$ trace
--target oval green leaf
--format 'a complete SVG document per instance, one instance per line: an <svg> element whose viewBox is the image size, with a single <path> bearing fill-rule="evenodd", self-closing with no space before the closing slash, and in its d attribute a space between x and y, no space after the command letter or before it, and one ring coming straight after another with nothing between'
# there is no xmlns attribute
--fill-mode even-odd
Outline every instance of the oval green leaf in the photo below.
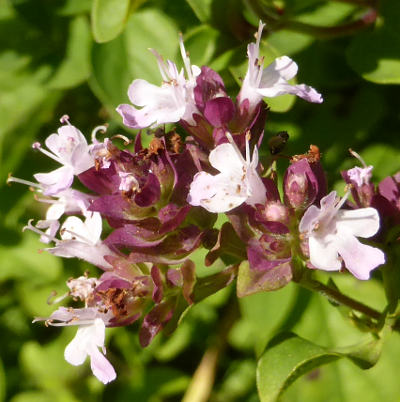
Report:
<svg viewBox="0 0 400 402"><path fill-rule="evenodd" d="M304 374L320 366L339 359L343 357L347 357L360 367L364 369L372 367L376 362L380 354L382 344L381 339L369 339L354 347L343 348L339 349L328 349L315 344L292 333L282 333L273 338L258 363L257 372L257 384L259 395L261 402L272 402L277 401L286 389L298 378Z"/></svg>
<svg viewBox="0 0 400 402"><path fill-rule="evenodd" d="M94 0L93 2L91 15L92 19L92 30L95 40L100 43L108 42L116 37L121 33L123 29L129 14L130 0Z"/></svg>

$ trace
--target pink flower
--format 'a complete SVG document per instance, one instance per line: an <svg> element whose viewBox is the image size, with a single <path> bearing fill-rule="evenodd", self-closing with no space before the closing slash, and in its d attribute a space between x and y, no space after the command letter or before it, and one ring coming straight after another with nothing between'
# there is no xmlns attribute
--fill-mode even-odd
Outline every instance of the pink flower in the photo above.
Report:
<svg viewBox="0 0 400 402"><path fill-rule="evenodd" d="M377 248L361 243L356 237L369 238L376 234L380 226L379 216L377 210L373 208L363 208L352 210L340 210L347 197L345 197L339 202L335 191L333 191L322 199L320 208L313 205L308 208L301 220L298 230L308 237L310 259L311 263L315 268L330 271L338 271L342 267L342 258L345 266L356 278L364 280L369 279L371 270L385 263L385 254Z"/></svg>
<svg viewBox="0 0 400 402"><path fill-rule="evenodd" d="M200 172L195 175L190 187L188 198L188 202L192 205L197 206L201 206L211 212L227 212L237 207L245 202L250 205L254 205L258 203L263 204L266 200L266 189L260 177L257 172L258 160L258 150L256 146L251 160L248 139L246 139L246 159L244 159L240 151L234 141L231 135L227 132L227 136L230 142L218 145L215 149L210 152L209 159L211 166L221 172L214 176L205 172Z"/></svg>
<svg viewBox="0 0 400 402"><path fill-rule="evenodd" d="M70 187L73 181L74 176L83 172L94 166L94 161L89 152L89 146L83 134L75 127L69 124L62 126L58 129L58 134L52 134L46 139L45 143L50 152L42 148L39 143L34 143L32 147L38 149L43 153L60 163L63 166L49 173L39 173L34 175L35 179L42 185L44 195L55 195Z"/></svg>
<svg viewBox="0 0 400 402"><path fill-rule="evenodd" d="M129 127L136 128L155 127L162 124L177 122L182 119L186 121L190 124L194 124L193 113L198 111L195 103L193 90L196 85L196 76L200 74L200 69L196 66L190 65L190 61L187 55L181 37L180 42L181 55L183 59L188 78L186 78L182 68L179 72L176 65L168 59L165 63L162 58L156 51L151 50L157 59L163 82L160 88L142 79L137 79L133 81L128 90L128 95L132 104L139 106L140 109L127 104L122 104L118 106L116 110L123 118L123 123Z"/></svg>
<svg viewBox="0 0 400 402"><path fill-rule="evenodd" d="M300 97L310 102L321 103L323 100L321 95L311 87L304 84L292 85L287 82L296 76L298 69L297 64L287 56L283 56L278 58L266 68L263 70L263 58L260 59L259 52L260 41L264 25L260 20L259 28L257 34L256 43L249 44L247 52L249 60L248 69L241 88L238 98L240 103L246 99L249 100L251 111L261 101L263 97L274 97L286 94L292 94Z"/></svg>
<svg viewBox="0 0 400 402"><path fill-rule="evenodd" d="M357 186L360 187L364 185L368 185L372 175L373 166L366 166L364 167L355 167L347 171L347 175L349 179L349 181L353 183Z"/></svg>

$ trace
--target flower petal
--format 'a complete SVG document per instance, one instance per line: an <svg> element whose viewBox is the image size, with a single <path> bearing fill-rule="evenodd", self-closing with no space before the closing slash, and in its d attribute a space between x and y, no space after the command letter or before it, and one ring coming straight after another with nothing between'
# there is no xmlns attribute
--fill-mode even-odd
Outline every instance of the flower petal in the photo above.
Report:
<svg viewBox="0 0 400 402"><path fill-rule="evenodd" d="M341 266L341 262L339 258L336 243L336 238L331 235L323 238L313 236L309 238L309 244L310 260L312 264L315 268L320 269L327 271L336 271L340 270Z"/></svg>
<svg viewBox="0 0 400 402"><path fill-rule="evenodd" d="M233 145L229 143L225 143L218 146L210 152L209 159L211 165L215 168L221 172L231 173L236 174L241 177L243 174L243 169L245 162L244 158L240 156L240 152L237 148L236 150Z"/></svg>
<svg viewBox="0 0 400 402"><path fill-rule="evenodd" d="M89 351L91 362L91 369L93 373L102 383L106 384L112 381L116 378L116 373L112 365L100 351L96 347L92 347Z"/></svg>
<svg viewBox="0 0 400 402"><path fill-rule="evenodd" d="M46 252L47 251L54 255L66 258L74 258L74 257L82 259L92 264L104 269L111 269L112 267L104 258L104 256L109 255L113 255L113 253L105 244L101 243L95 245L91 245L86 243L74 240L64 240L66 241L61 241L58 245L52 248L46 248Z"/></svg>
<svg viewBox="0 0 400 402"><path fill-rule="evenodd" d="M379 249L362 243L345 228L342 227L340 231L337 235L336 242L339 253L343 259L346 267L356 278L363 280L369 279L370 275L370 271L374 269L378 266L385 263L385 254Z"/></svg>
<svg viewBox="0 0 400 402"><path fill-rule="evenodd" d="M65 360L69 363L76 366L83 364L87 356L87 353L85 349L86 344L87 330L86 332L87 327L79 327L76 335L74 338L67 346L64 353Z"/></svg>
<svg viewBox="0 0 400 402"><path fill-rule="evenodd" d="M263 70L260 86L262 88L269 88L279 83L284 83L289 80L296 76L298 70L298 66L293 60L286 56L282 56L274 60L268 67Z"/></svg>
<svg viewBox="0 0 400 402"><path fill-rule="evenodd" d="M74 176L74 172L73 167L69 166L64 166L48 173L39 173L34 175L34 177L37 181L43 185L44 189L43 194L52 196L57 194L64 190L68 189L71 185L73 181Z"/></svg>
<svg viewBox="0 0 400 402"><path fill-rule="evenodd" d="M188 202L192 205L200 205L211 212L226 212L240 205L246 200L247 196L246 187L243 185L233 177L224 174L220 174L213 176L204 172L200 172L195 176L190 188L188 199Z"/></svg>
<svg viewBox="0 0 400 402"><path fill-rule="evenodd" d="M371 237L376 234L379 229L380 225L380 221L378 211L374 208L359 208L361 209L349 210L342 210L338 211L337 216L337 229L340 230L343 228L345 228L351 233L356 236L367 238Z"/></svg>

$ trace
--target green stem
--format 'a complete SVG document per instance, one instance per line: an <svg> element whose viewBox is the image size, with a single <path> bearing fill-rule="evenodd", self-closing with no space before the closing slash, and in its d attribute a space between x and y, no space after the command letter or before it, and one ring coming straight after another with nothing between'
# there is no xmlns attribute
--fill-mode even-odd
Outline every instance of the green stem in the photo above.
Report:
<svg viewBox="0 0 400 402"><path fill-rule="evenodd" d="M359 31L374 23L377 17L377 13L375 9L371 9L359 19L355 21L349 23L331 27L326 27L303 23L298 21L287 21L281 26L285 29L310 35L320 39L331 39L344 36L350 35Z"/></svg>
<svg viewBox="0 0 400 402"><path fill-rule="evenodd" d="M270 9L263 7L258 0L248 0L249 5L255 14L259 16L267 25L267 29L274 31L284 29L310 35L320 39L330 39L350 35L363 29L369 26L375 22L378 14L374 0L338 0L340 1L369 7L362 17L352 22L332 27L320 26L305 23L298 21L287 19L285 17L275 13Z"/></svg>
<svg viewBox="0 0 400 402"><path fill-rule="evenodd" d="M297 282L302 286L310 290L315 291L321 294L331 300L341 305L347 306L354 310L358 311L371 318L379 321L382 317L382 314L378 311L341 293L341 292L333 288L329 287L314 279L306 278L304 276Z"/></svg>

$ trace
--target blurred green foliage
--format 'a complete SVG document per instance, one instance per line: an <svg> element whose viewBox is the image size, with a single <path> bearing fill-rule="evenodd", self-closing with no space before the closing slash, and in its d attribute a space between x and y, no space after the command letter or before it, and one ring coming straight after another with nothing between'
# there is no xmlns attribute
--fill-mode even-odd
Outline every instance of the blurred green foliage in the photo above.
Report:
<svg viewBox="0 0 400 402"><path fill-rule="evenodd" d="M267 136L282 130L290 132L288 154L304 153L312 142L320 147L331 185L343 189L339 171L354 165L347 152L350 147L360 152L367 164L374 164L374 179L379 180L400 170L400 99L398 95L400 79L400 3L396 0L369 1L269 0L1 0L0 5L0 200L0 399L14 402L128 400L156 402L181 400L204 353L215 344L223 320L237 307L232 300L233 287L222 291L190 309L179 328L169 337L160 334L147 349L141 350L137 337L137 325L109 331L108 357L118 372L117 381L105 387L92 377L88 366L72 367L63 360L63 350L73 335L74 329L45 328L42 324L31 324L33 316L47 316L54 308L45 302L53 290L63 295L67 278L94 269L83 262L59 259L38 250L42 247L35 235L20 232L28 219L42 217L44 209L23 186L5 184L8 173L31 181L33 173L50 169L52 165L30 148L33 140L42 140L58 128L58 118L67 112L73 123L88 135L94 126L107 122L111 133L134 134L124 128L115 107L127 101L127 87L134 78L142 78L157 84L160 80L157 65L148 48L154 48L162 55L178 62L178 33L182 32L193 64L208 64L220 73L232 95L236 94L246 68L246 45L252 39L260 18L268 23L261 47L267 63L284 53L295 59L299 66L298 82L305 82L324 94L323 105L312 105L290 96L273 99L266 129ZM321 367L313 359L322 352L363 342L366 337L349 317L320 297L291 284L282 290L250 296L239 300L239 311L222 341L224 353L220 357L210 400L216 402L257 401L256 374L257 359L262 356L257 374L261 400L273 400L268 387L282 387L304 371L314 370L299 378L283 395L283 401L394 401L400 399L400 384L397 378L397 363L400 352L400 340L397 334L387 337L378 365L364 372L345 358ZM348 294L380 310L385 308L385 298L378 275L372 281L360 283L356 279L341 275L334 275L336 284ZM289 338L291 343L280 343L264 351L273 337L281 331L295 333L302 338ZM202 253L194 258L202 276L216 271L218 267L204 268ZM356 24L371 17L371 10L378 10L377 20L362 29ZM292 377L275 369L282 360L297 367L286 367ZM304 347L303 337L321 346ZM304 354L284 360L297 349ZM264 364L269 359L274 362L274 366Z"/></svg>

